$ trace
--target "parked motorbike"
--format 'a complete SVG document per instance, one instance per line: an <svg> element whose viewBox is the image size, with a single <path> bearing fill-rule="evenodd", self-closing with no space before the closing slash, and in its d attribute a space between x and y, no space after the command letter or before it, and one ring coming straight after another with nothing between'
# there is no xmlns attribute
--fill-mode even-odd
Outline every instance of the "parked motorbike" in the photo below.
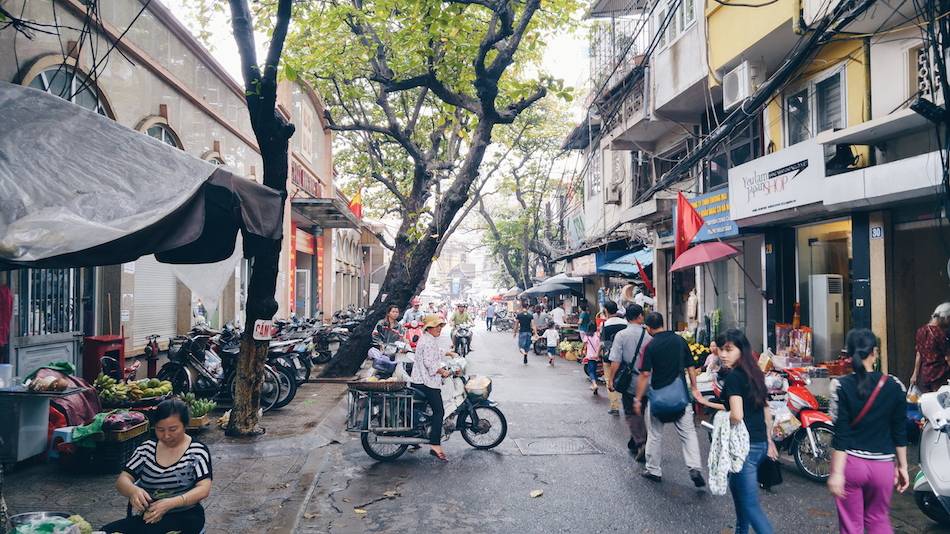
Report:
<svg viewBox="0 0 950 534"><path fill-rule="evenodd" d="M511 332L514 327L514 321L505 309L497 312L494 320L493 321L493 328L501 332Z"/></svg>
<svg viewBox="0 0 950 534"><path fill-rule="evenodd" d="M472 336L472 327L468 324L462 324L460 325L456 325L452 333L452 337L454 341L455 352L465 358L470 351Z"/></svg>
<svg viewBox="0 0 950 534"><path fill-rule="evenodd" d="M547 342L544 337L539 335L533 342L533 350L536 355L544 355L547 351Z"/></svg>
<svg viewBox="0 0 950 534"><path fill-rule="evenodd" d="M821 410L817 400L807 387L810 381L802 369L787 369L767 377L766 383L773 386L779 381L777 387L769 387L769 401L783 401L794 418L788 420L799 422L788 429L783 438L774 440L777 449L788 453L794 458L797 468L805 477L817 482L823 482L829 479L832 453L832 443L834 435L833 423L829 415ZM721 384L714 380L713 389L714 397L719 397L721 393ZM713 426L705 421L701 424L711 433ZM782 427L781 420L776 416L775 427Z"/></svg>
<svg viewBox="0 0 950 534"><path fill-rule="evenodd" d="M348 431L361 433L361 443L364 450L371 458L380 461L392 461L404 454L410 445L420 445L428 442L431 412L422 393L410 387L393 393L350 389ZM501 444L507 434L507 420L497 404L489 399L491 391L491 381L486 377L468 377L464 375L465 359L455 357L446 367L453 371L453 377L445 379L445 386L443 390L446 418L443 424L443 442L457 429L467 443L477 449L491 449Z"/></svg>
<svg viewBox="0 0 950 534"><path fill-rule="evenodd" d="M914 478L913 485L915 501L922 512L930 519L944 526L950 526L950 385L945 385L935 392L923 394L919 399L921 412L925 421L920 440L920 470Z"/></svg>
<svg viewBox="0 0 950 534"><path fill-rule="evenodd" d="M227 400L232 400L235 387L236 363L240 348L235 339L227 338L223 342L220 334L212 336L207 333L176 337L169 340L168 360L158 372L158 379L171 381L175 393L193 392L200 397ZM273 408L279 399L281 391L279 378L276 371L269 365L265 365L261 393L261 408L266 412ZM213 351L211 347L212 337L216 337Z"/></svg>
<svg viewBox="0 0 950 534"><path fill-rule="evenodd" d="M117 359L109 356L102 356L100 359L100 368L102 373L118 381L125 381L134 380L141 362L137 360L130 365L121 369Z"/></svg>

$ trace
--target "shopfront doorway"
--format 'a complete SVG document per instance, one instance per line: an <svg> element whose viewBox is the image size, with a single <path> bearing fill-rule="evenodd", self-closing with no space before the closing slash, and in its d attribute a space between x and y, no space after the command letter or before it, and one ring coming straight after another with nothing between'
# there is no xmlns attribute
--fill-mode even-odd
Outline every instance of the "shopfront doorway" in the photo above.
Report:
<svg viewBox="0 0 950 534"><path fill-rule="evenodd" d="M797 300L800 304L801 325L812 329L812 354L815 361L826 361L838 358L844 346L844 337L851 325L852 263L852 226L850 218L796 227L797 249Z"/></svg>

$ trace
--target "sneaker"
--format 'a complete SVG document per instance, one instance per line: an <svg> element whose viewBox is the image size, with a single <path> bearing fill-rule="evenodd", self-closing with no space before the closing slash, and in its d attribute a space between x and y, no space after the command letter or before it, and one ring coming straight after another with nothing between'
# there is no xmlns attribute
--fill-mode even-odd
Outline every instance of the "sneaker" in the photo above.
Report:
<svg viewBox="0 0 950 534"><path fill-rule="evenodd" d="M620 413L618 409L609 409L607 413L610 415L619 416Z"/></svg>
<svg viewBox="0 0 950 534"><path fill-rule="evenodd" d="M654 482L658 482L656 483L662 482L662 477L658 475L656 475L647 471L645 471L641 473L642 477Z"/></svg>
<svg viewBox="0 0 950 534"><path fill-rule="evenodd" d="M526 366L528 364L528 360L527 353L525 353L523 357L523 362Z"/></svg>
<svg viewBox="0 0 950 534"><path fill-rule="evenodd" d="M689 472L690 477L696 487L698 488L705 487L706 483L702 475L701 471L692 468Z"/></svg>

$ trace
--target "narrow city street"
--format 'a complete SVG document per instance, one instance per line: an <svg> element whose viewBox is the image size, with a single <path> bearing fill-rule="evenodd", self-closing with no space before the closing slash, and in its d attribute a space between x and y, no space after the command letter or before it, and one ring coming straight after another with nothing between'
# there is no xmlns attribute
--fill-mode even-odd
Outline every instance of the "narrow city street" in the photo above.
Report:
<svg viewBox="0 0 950 534"><path fill-rule="evenodd" d="M552 369L544 356L531 356L527 367L521 363L511 334L477 331L469 371L489 375L493 381L492 398L499 403L509 422L509 435L496 451L472 450L457 433L445 444L450 463L443 465L421 449L389 464L375 462L363 452L356 434L330 450L327 463L303 517L299 533L408 532L425 525L432 532L626 532L687 533L730 532L734 518L731 497L718 497L692 487L672 427L664 434L664 482L657 484L639 477L639 467L624 448L628 436L622 417L608 416L606 396L592 397L579 364L558 359ZM823 485L805 480L791 469L784 469L784 483L771 494L762 494L763 504L777 532L835 532L838 526L832 499ZM905 512L917 521L913 526L894 518L898 532L921 532L930 527L911 502ZM532 490L543 490L543 496L531 498ZM704 459L708 442L701 433Z"/></svg>

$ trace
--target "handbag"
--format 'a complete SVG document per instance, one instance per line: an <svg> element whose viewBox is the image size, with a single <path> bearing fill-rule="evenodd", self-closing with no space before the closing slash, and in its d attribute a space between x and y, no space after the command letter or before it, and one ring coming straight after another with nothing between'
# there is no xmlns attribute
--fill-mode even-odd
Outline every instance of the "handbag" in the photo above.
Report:
<svg viewBox="0 0 950 534"><path fill-rule="evenodd" d="M773 487L782 484L783 480L780 465L778 462L766 456L757 469L757 481L764 489L769 490Z"/></svg>
<svg viewBox="0 0 950 534"><path fill-rule="evenodd" d="M613 386L613 390L620 392L627 392L632 382L635 371L635 363L639 354L642 343L645 336L646 330L642 329L631 363L623 362L614 379Z"/></svg>
<svg viewBox="0 0 950 534"><path fill-rule="evenodd" d="M664 422L670 422L665 420L674 420L680 417L690 403L690 399L684 376L680 375L670 384L658 389L650 388L648 391L648 398L651 405L651 414Z"/></svg>

